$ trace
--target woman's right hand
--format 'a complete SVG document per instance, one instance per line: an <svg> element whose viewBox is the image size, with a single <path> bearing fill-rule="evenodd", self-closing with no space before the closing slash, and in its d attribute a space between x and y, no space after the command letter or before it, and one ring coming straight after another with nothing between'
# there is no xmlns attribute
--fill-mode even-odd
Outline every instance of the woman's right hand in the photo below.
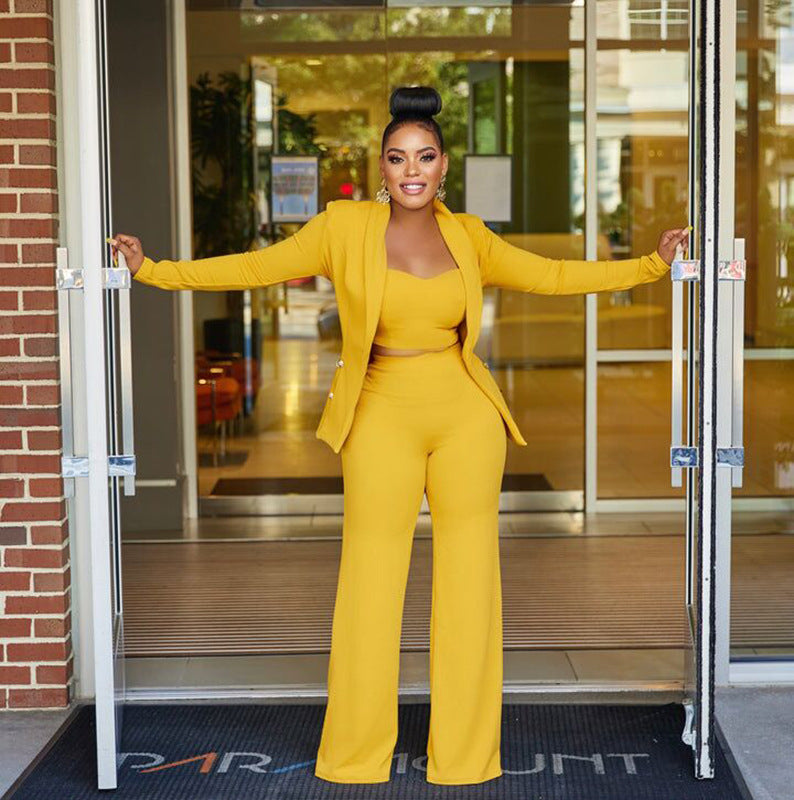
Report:
<svg viewBox="0 0 794 800"><path fill-rule="evenodd" d="M108 240L112 246L112 254L115 262L118 249L125 255L127 266L134 277L144 260L144 255L140 240L136 237L124 234L116 234L114 238Z"/></svg>

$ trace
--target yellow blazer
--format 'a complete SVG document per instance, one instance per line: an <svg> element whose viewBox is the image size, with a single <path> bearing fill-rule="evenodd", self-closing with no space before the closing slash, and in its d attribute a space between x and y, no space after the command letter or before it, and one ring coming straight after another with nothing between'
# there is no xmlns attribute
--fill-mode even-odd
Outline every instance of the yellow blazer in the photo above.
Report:
<svg viewBox="0 0 794 800"><path fill-rule="evenodd" d="M333 282L342 331L342 349L315 436L339 453L351 426L367 367L381 307L387 264L385 236L391 206L373 201L334 200L292 235L261 250L194 260L154 261L147 256L134 277L138 282L170 290L192 289L209 291L234 290L273 284L301 277L321 274ZM657 280L671 268L657 252L632 259L596 261L550 259L513 246L491 231L477 215L453 212L434 197L434 216L445 241L462 274L466 298L465 318L459 327L464 363L470 375L501 412L510 439L522 447L527 444L511 414L495 380L479 357L472 353L480 332L483 287L491 285L539 294L574 294L622 289Z"/></svg>

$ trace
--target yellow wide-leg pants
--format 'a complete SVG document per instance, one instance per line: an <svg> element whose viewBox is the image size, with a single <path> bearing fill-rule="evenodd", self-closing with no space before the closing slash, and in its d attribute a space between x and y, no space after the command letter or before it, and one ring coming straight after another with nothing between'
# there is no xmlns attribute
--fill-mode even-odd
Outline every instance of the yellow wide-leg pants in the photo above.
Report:
<svg viewBox="0 0 794 800"><path fill-rule="evenodd" d="M315 769L316 777L339 783L381 783L389 780L398 731L398 689L402 613L415 527L424 492L431 512L433 561L429 667L431 702L426 768L426 781L438 784L477 784L502 775L500 748L502 696L502 603L498 529L498 503L506 452L506 430L498 410L467 372L459 343L445 350L410 356L372 355L350 431L341 450L344 490L343 542L333 620L327 704Z"/></svg>

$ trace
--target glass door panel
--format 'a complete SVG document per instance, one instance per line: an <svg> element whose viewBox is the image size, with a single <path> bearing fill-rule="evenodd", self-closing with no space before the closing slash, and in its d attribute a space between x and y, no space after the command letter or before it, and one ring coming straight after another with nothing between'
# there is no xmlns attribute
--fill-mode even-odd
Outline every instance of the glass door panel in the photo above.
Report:
<svg viewBox="0 0 794 800"><path fill-rule="evenodd" d="M652 13L637 14L631 3L597 2L597 77L598 235L608 248L604 258L631 258L654 251L661 231L689 222L689 88L688 3L669 3ZM666 462L670 443L670 356L672 321L672 297L669 280L664 279L627 290L597 294L598 405L597 490L600 499L675 497L679 492L671 486ZM684 337L688 336L688 314L684 314Z"/></svg>
<svg viewBox="0 0 794 800"><path fill-rule="evenodd" d="M584 258L583 7L551 5L412 6L367 4L355 10L322 4L268 11L230 11L203 1L188 4L188 55L194 160L195 257L264 246L298 229L299 225L270 225L272 157L276 155L315 155L319 168L319 208L337 198L372 199L379 187L380 134L389 120L388 97L393 86L418 83L437 86L444 101L440 119L450 160L445 203L453 211L465 211L462 167L465 154L510 154L513 164L513 221L491 226L512 243L547 256ZM198 387L205 413L199 416L199 484L203 507L264 494L295 492L342 494L339 459L314 433L341 347L331 283L314 278L245 293L193 293L197 364L206 380L235 377L246 361L243 342L250 341L253 378L239 410L222 422L218 404L213 419L208 386ZM476 353L487 361L531 447L509 445L504 486L535 507L561 494L580 509L584 469L584 298L533 296L491 288L485 291L482 331ZM223 181L225 158L238 167L234 181ZM213 113L225 110L220 131Z"/></svg>
<svg viewBox="0 0 794 800"><path fill-rule="evenodd" d="M58 328L61 369L63 440L62 474L65 496L74 498L69 511L70 523L78 519L91 558L85 576L89 581L90 648L83 648L93 664L94 732L96 779L98 789L116 789L118 756L121 746L126 686L126 660L122 590L121 538L122 495L134 496L136 469L133 430L130 295L131 277L121 254L118 265L111 263L110 247L102 242L114 233L111 202L111 160L105 3L81 0L69 27L76 26L79 41L94 44L77 49L77 122L67 126L67 135L80 137L78 224L81 262L67 247L57 247Z"/></svg>
<svg viewBox="0 0 794 800"><path fill-rule="evenodd" d="M734 510L731 561L731 614L730 649L732 661L794 660L794 625L788 612L788 599L794 596L794 541L790 535L794 492L794 414L791 401L794 384L794 257L790 240L794 181L791 155L794 150L794 116L791 101L794 60L794 1L768 5L754 0L738 2L736 75L736 235L745 241L747 265L745 331L745 376L744 399L745 464L742 487L734 489L736 496L767 503L767 509L751 512Z"/></svg>

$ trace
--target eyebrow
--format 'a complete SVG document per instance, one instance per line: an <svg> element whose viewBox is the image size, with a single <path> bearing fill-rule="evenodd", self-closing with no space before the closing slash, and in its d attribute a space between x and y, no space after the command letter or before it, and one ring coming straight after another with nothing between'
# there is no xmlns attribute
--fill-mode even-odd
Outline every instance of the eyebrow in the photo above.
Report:
<svg viewBox="0 0 794 800"><path fill-rule="evenodd" d="M400 153L405 153L405 151L399 148L391 147L386 150L389 152L393 150ZM431 149L433 150L437 149L433 146L426 146L420 149L416 152L422 152L422 151Z"/></svg>

